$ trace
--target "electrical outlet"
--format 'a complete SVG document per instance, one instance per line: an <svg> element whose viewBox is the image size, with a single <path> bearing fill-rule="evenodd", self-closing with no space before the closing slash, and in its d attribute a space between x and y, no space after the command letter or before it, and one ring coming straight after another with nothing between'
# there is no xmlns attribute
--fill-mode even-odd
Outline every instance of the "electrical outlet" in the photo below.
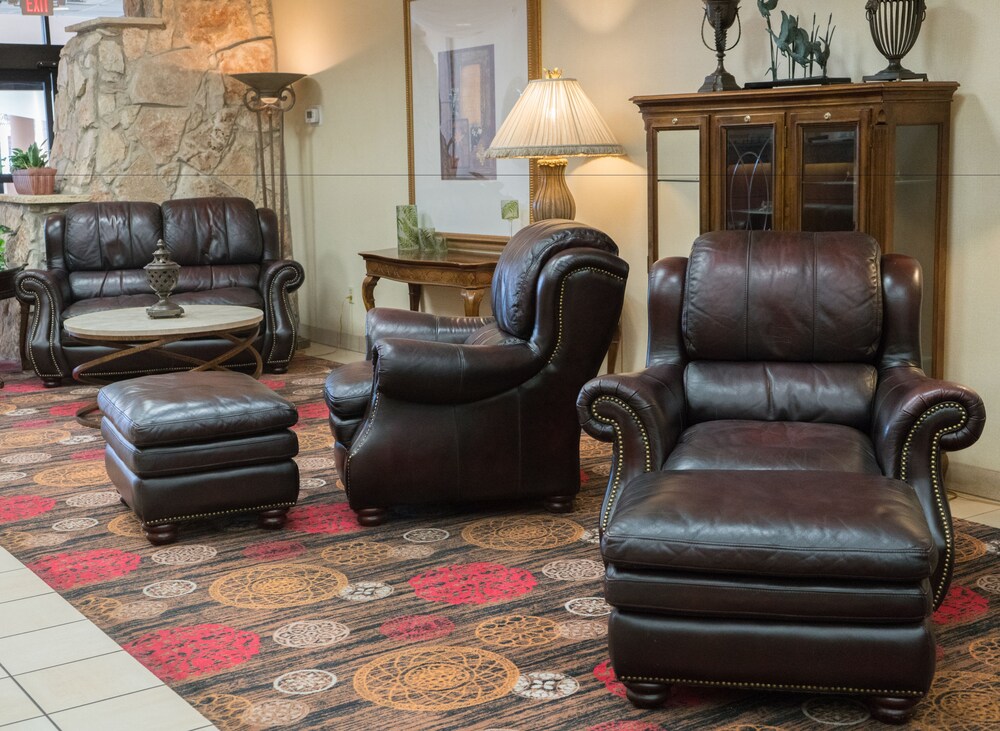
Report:
<svg viewBox="0 0 1000 731"><path fill-rule="evenodd" d="M348 287L347 294L344 300L350 304L354 304L354 294L353 287Z"/></svg>

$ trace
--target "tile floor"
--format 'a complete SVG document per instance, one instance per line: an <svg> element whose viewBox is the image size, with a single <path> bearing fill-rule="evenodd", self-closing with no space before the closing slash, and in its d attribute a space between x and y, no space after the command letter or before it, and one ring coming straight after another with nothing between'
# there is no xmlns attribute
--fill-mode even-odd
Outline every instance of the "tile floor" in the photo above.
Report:
<svg viewBox="0 0 1000 731"><path fill-rule="evenodd" d="M0 731L130 731L139 727L146 731L197 731L216 728L179 696L161 682L2 547L0 548ZM953 516L1000 528L1000 502L957 493L950 500ZM304 353L340 363L363 360L363 354L314 344Z"/></svg>

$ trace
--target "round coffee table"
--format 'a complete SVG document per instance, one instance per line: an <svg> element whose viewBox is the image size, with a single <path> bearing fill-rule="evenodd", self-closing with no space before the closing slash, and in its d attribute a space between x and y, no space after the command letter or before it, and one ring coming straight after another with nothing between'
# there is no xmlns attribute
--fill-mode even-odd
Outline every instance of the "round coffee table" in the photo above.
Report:
<svg viewBox="0 0 1000 731"><path fill-rule="evenodd" d="M254 378L259 378L263 369L262 357L253 346L263 317L263 311L251 307L227 305L185 305L183 317L158 319L148 317L144 307L128 308L90 313L69 318L62 324L67 333L80 340L114 348L113 352L86 362L74 368L72 374L75 381L102 386L109 382L106 378L90 373L95 368L140 352L157 352L166 358L186 364L193 371L226 370L224 363L240 353L249 351L255 362ZM164 349L166 345L182 340L205 336L222 338L232 343L233 347L209 361ZM87 418L98 409L95 401L77 411L78 423L99 428L99 419Z"/></svg>

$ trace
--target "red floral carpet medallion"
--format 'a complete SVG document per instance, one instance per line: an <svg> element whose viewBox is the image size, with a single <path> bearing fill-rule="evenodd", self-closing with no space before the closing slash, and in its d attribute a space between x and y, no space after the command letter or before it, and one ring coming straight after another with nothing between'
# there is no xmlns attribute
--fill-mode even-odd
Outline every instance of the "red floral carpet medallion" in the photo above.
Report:
<svg viewBox="0 0 1000 731"><path fill-rule="evenodd" d="M44 391L36 379L14 376L0 392L0 542L223 731L285 728L345 731L487 729L498 731L772 731L776 729L883 729L854 698L675 688L664 709L640 710L629 705L606 652L609 608L603 599L596 525L610 463L610 448L586 438L582 443L582 490L572 514L553 517L534 504L398 509L382 527L362 528L348 507L334 470L321 389L329 364L300 358L286 376L270 376L265 383L299 405L301 494L283 532L257 530L253 516L183 525L178 543L158 548L147 544L133 515L121 503L103 468L103 440L98 432L77 425L71 415L94 391L74 385ZM938 634L938 672L931 692L908 729L1000 729L1000 531L956 520L956 566L954 584L933 620Z"/></svg>

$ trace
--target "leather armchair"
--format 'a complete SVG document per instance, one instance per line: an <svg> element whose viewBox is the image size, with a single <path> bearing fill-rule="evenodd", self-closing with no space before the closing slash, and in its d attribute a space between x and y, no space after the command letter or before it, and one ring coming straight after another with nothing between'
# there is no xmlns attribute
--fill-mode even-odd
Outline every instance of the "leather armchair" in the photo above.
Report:
<svg viewBox="0 0 1000 731"><path fill-rule="evenodd" d="M599 377L584 386L577 403L584 430L596 438L614 443L614 460L601 517L603 531L628 483L642 473L677 470L811 470L882 475L906 481L915 489L939 554L933 581L935 607L944 599L954 563L951 522L944 485L942 452L968 448L982 435L986 412L980 396L964 386L927 377L921 369L919 330L921 273L918 261L902 254L881 255L877 242L861 233L717 232L697 239L690 258L665 258L655 263L649 276L649 344L645 371Z"/></svg>
<svg viewBox="0 0 1000 731"><path fill-rule="evenodd" d="M598 377L584 386L577 403L585 431L614 445L612 468L600 518L606 599L613 608L608 629L610 660L634 705L660 706L674 683L764 689L865 695L874 718L903 724L930 687L935 665L932 612L946 597L954 562L954 537L944 484L941 453L973 445L982 432L986 412L978 395L963 386L927 377L920 368L919 319L921 284L918 262L900 254L882 256L875 241L861 233L734 232L711 233L696 240L690 257L657 261L650 272L648 367L637 373ZM725 653L705 652L707 646L727 648Z"/></svg>
<svg viewBox="0 0 1000 731"><path fill-rule="evenodd" d="M378 308L369 311L366 328L371 360L337 368L328 378L325 390L335 442L336 467L361 524L376 525L384 521L387 508L397 505L542 497L551 511L568 511L579 488L579 427L574 406L580 387L597 373L621 313L628 268L611 239L602 232L570 221L552 220L531 225L515 235L505 247L495 271L492 290L493 318L440 317L425 313Z"/></svg>
<svg viewBox="0 0 1000 731"><path fill-rule="evenodd" d="M163 238L173 260L181 265L180 278L170 298L179 304L224 304L257 307L265 314L255 345L268 372L284 372L295 349L296 332L287 294L299 288L305 275L299 262L280 259L277 218L271 209L256 209L251 201L240 198L199 198L167 201L160 205L144 202L107 202L78 204L47 218L45 234L48 269L21 271L15 282L17 298L34 306L28 337L28 355L34 369L46 386L57 386L78 365L111 352L109 348L77 341L62 329L64 319L85 313L130 307L147 307L158 301L146 281L144 266L150 262L158 240ZM114 361L114 374L95 370L93 375L110 379L185 368L175 360L164 361L148 353ZM168 350L208 360L225 352L232 344L218 338L189 339L166 346ZM226 365L238 369L253 369L255 363L247 352Z"/></svg>

